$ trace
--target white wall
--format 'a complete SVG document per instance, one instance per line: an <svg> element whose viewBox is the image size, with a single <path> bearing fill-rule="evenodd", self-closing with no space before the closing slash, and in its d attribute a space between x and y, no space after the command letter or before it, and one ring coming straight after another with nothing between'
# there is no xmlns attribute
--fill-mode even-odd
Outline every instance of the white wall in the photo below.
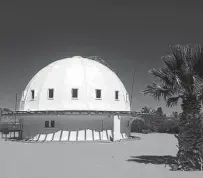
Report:
<svg viewBox="0 0 203 178"><path fill-rule="evenodd" d="M75 131L88 129L93 130L102 131L102 127L104 131L105 130L112 130L113 132L113 117L101 116L25 116L20 118L20 121L23 125L23 138L30 138L37 135L38 134L46 134L55 132L61 130ZM121 133L126 133L128 136L130 132L130 128L128 126L128 120L130 119L122 117L121 122ZM55 128L46 128L44 127L46 119L47 120L55 120Z"/></svg>
<svg viewBox="0 0 203 178"><path fill-rule="evenodd" d="M129 98L128 94L123 84L116 74L107 67L103 65L96 61L88 59L76 57L77 58L70 58L57 61L47 66L37 73L32 79L27 86L24 92L21 102L21 110L88 110L95 110L118 111L130 111L130 107ZM72 88L78 88L78 100L73 100L71 94ZM102 99L100 100L95 99L95 89L102 89ZM54 91L54 99L49 101L48 96L48 89L53 87ZM31 90L35 90L35 99L31 101L31 95L30 97ZM115 92L117 89L119 92L119 101L115 101Z"/></svg>

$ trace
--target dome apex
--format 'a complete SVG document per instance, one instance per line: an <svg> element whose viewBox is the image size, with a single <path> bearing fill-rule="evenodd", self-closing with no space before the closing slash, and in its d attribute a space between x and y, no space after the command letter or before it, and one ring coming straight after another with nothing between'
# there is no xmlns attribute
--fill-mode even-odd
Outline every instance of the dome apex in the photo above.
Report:
<svg viewBox="0 0 203 178"><path fill-rule="evenodd" d="M74 56L71 58L84 58L81 56Z"/></svg>

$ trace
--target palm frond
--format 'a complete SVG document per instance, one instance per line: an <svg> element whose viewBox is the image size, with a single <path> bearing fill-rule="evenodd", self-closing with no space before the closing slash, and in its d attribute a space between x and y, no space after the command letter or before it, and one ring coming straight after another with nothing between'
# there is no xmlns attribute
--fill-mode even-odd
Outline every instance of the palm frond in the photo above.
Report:
<svg viewBox="0 0 203 178"><path fill-rule="evenodd" d="M153 85L147 85L145 90L143 92L144 95L149 95L153 97L155 99L159 101L161 97L163 97L165 101L168 97L174 96L173 95L173 94L171 90L166 88L164 88L160 86L155 83L151 84Z"/></svg>
<svg viewBox="0 0 203 178"><path fill-rule="evenodd" d="M194 90L193 88L193 94L198 95L199 95L203 94L203 78L200 77L196 75L194 76L193 77L193 86Z"/></svg>
<svg viewBox="0 0 203 178"><path fill-rule="evenodd" d="M144 95L150 95L158 101L162 96L166 102L167 106L170 107L177 105L179 99L190 96L194 96L198 98L203 103L203 47L200 45L181 45L171 45L172 54L163 57L165 65L163 68L157 69L151 69L148 73L152 74L155 79L158 79L158 83L161 85L154 83L151 85L147 85L144 91L143 90Z"/></svg>
<svg viewBox="0 0 203 178"><path fill-rule="evenodd" d="M192 60L193 62L193 70L195 73L196 74L200 76L201 77L203 77L203 69L202 71L203 67L203 48L200 44L199 46L198 44L196 52L194 55L194 59Z"/></svg>
<svg viewBox="0 0 203 178"><path fill-rule="evenodd" d="M172 53L174 54L172 54L174 57L174 59L176 63L176 68L179 69L180 69L184 61L183 58L184 60L184 51L183 53L184 50L183 45L178 45L180 44L176 45L170 45Z"/></svg>
<svg viewBox="0 0 203 178"><path fill-rule="evenodd" d="M177 60L173 54L172 55L170 54L171 55L162 56L162 58L164 61L164 63L168 70L170 70L171 74L175 75L179 68L177 68L182 66L179 64L181 62L177 61Z"/></svg>
<svg viewBox="0 0 203 178"><path fill-rule="evenodd" d="M190 82L192 81L190 75L191 77L190 65L185 62L186 61L182 59L185 58L185 54L184 53L181 45L176 45L172 47L173 51L173 54L171 55L167 55L161 58L163 58L164 59L165 67L169 72L166 73L173 79L173 88L182 92L183 92L184 88L188 90L189 90L189 86L193 83Z"/></svg>
<svg viewBox="0 0 203 178"><path fill-rule="evenodd" d="M168 72L167 68L162 68L160 69L153 69L149 70L149 73L156 79L157 79L163 84L168 86L172 86L173 84L173 76L171 76L169 70Z"/></svg>
<svg viewBox="0 0 203 178"><path fill-rule="evenodd" d="M175 97L171 97L166 100L166 106L168 107L172 107L177 105L179 100L180 98L181 100L181 96L177 96Z"/></svg>
<svg viewBox="0 0 203 178"><path fill-rule="evenodd" d="M203 63L203 48L201 45L197 44L191 45L193 44L189 44L187 45L171 45L171 49L175 58L181 65L179 65L179 67L182 66L182 70L187 73L192 73L197 72L201 75L199 76L203 76L203 69L202 71Z"/></svg>
<svg viewBox="0 0 203 178"><path fill-rule="evenodd" d="M203 103L203 93L199 94L197 97L199 102L200 101L202 105Z"/></svg>
<svg viewBox="0 0 203 178"><path fill-rule="evenodd" d="M171 45L171 49L174 57L174 63L176 63L176 67L179 74L187 75L188 74L192 73L193 70L192 63L193 60L192 57L194 53L192 47L189 45Z"/></svg>

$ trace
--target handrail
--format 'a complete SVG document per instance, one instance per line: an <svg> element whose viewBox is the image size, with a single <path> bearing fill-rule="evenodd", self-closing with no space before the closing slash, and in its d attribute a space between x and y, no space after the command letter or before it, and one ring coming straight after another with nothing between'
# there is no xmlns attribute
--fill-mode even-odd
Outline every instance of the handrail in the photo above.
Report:
<svg viewBox="0 0 203 178"><path fill-rule="evenodd" d="M109 115L117 115L132 116L132 112L130 111L94 111L88 110L90 111L82 110L55 110L55 111L50 110L48 111L14 111L2 113L2 116L17 116L34 115Z"/></svg>
<svg viewBox="0 0 203 178"><path fill-rule="evenodd" d="M6 129L10 131L18 131L22 130L23 126L22 124L18 123L12 123L7 122L3 123L0 123L0 132L4 131Z"/></svg>

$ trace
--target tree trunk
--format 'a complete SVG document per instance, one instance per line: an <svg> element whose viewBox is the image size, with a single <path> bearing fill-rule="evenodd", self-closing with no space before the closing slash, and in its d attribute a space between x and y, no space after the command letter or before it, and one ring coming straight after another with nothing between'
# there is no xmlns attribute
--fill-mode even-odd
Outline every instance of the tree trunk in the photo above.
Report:
<svg viewBox="0 0 203 178"><path fill-rule="evenodd" d="M179 126L180 132L174 136L178 139L178 144L179 150L177 154L177 159L178 169L183 170L203 170L203 141L202 128L200 114L199 116L201 109L201 105L199 101L197 101L196 97L192 96L188 97L183 100L181 105L183 112L180 118L180 122Z"/></svg>
<svg viewBox="0 0 203 178"><path fill-rule="evenodd" d="M197 100L196 96L189 96L185 98L182 101L181 107L184 115L191 114L197 114L199 115L201 111L201 103Z"/></svg>

